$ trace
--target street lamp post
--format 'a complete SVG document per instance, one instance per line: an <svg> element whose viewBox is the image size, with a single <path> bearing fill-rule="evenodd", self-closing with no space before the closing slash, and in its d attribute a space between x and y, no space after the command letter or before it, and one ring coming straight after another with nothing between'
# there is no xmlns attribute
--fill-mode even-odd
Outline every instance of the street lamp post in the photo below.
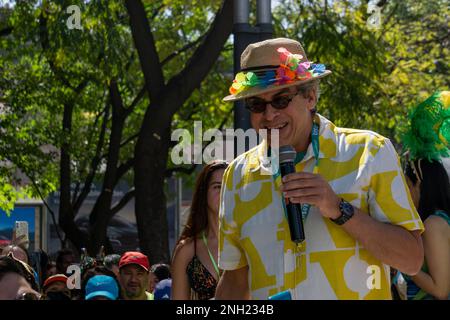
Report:
<svg viewBox="0 0 450 320"><path fill-rule="evenodd" d="M240 70L240 57L242 53L249 44L260 41L272 38L273 36L273 28L271 20L271 0L257 0L257 22L256 26L250 25L249 21L250 7L249 0L234 0L234 24L233 28L234 40L234 74L237 74ZM243 101L238 101L234 103L234 128L236 129L240 128L246 130L251 127L250 122L249 113L245 108Z"/></svg>

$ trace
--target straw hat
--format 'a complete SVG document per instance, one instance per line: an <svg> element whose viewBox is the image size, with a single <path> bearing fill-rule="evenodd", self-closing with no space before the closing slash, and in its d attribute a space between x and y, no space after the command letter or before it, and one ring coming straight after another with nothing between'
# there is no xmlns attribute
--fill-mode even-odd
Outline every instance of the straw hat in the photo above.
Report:
<svg viewBox="0 0 450 320"><path fill-rule="evenodd" d="M277 38L251 44L245 49L241 56L241 71L236 76L230 89L230 94L222 100L227 101L235 101L272 91L309 82L326 76L330 74L331 70L326 70L324 64L315 64L308 60L303 48L299 42L291 39L283 38Z"/></svg>

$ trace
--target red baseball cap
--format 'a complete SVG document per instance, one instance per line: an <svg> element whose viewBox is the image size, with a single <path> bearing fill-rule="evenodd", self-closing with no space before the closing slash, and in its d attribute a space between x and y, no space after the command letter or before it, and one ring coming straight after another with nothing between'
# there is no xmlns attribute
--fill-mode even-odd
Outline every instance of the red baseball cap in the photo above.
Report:
<svg viewBox="0 0 450 320"><path fill-rule="evenodd" d="M134 264L138 265L143 268L147 271L149 271L149 261L146 255L143 254L139 252L133 252L129 251L131 252L125 252L122 256L119 262L119 269L127 265Z"/></svg>
<svg viewBox="0 0 450 320"><path fill-rule="evenodd" d="M66 283L68 278L66 275L62 274L57 274L52 276L51 276L45 280L45 281L43 285L43 290L46 290L47 288L47 287L56 282L61 282Z"/></svg>

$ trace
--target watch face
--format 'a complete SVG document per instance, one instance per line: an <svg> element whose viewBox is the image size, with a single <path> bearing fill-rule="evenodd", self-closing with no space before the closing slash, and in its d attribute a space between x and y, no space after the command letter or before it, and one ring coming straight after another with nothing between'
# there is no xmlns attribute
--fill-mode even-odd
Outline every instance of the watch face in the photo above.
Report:
<svg viewBox="0 0 450 320"><path fill-rule="evenodd" d="M344 214L351 214L349 215L353 214L353 212L354 210L352 205L348 202L343 200L341 203L341 210L342 210Z"/></svg>

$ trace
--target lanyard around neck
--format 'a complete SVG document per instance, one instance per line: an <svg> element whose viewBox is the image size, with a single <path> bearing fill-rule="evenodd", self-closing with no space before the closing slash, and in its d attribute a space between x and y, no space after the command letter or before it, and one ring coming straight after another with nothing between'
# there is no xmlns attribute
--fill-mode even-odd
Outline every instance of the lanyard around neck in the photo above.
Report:
<svg viewBox="0 0 450 320"><path fill-rule="evenodd" d="M318 173L319 159L319 125L315 119L312 126L311 135L311 142L313 150L315 161L313 171L314 175ZM303 221L305 221L309 213L311 205L309 204L302 204L301 207L302 217ZM295 159L294 164L295 165L301 161L302 161L306 153L305 152L301 153L298 153ZM283 197L283 205L286 217L287 219L287 211L285 203Z"/></svg>
<svg viewBox="0 0 450 320"><path fill-rule="evenodd" d="M319 124L315 121L314 120L311 135L311 140L315 161L314 167L313 169L313 173L316 174L318 173L319 159ZM302 218L304 222L305 221L309 213L311 205L309 204L305 204L305 203L301 205Z"/></svg>
<svg viewBox="0 0 450 320"><path fill-rule="evenodd" d="M220 272L215 260L210 250L209 249L207 242L207 239L205 235L205 233L203 230L202 235L203 241L206 247L211 261L218 276L219 279L220 277Z"/></svg>

